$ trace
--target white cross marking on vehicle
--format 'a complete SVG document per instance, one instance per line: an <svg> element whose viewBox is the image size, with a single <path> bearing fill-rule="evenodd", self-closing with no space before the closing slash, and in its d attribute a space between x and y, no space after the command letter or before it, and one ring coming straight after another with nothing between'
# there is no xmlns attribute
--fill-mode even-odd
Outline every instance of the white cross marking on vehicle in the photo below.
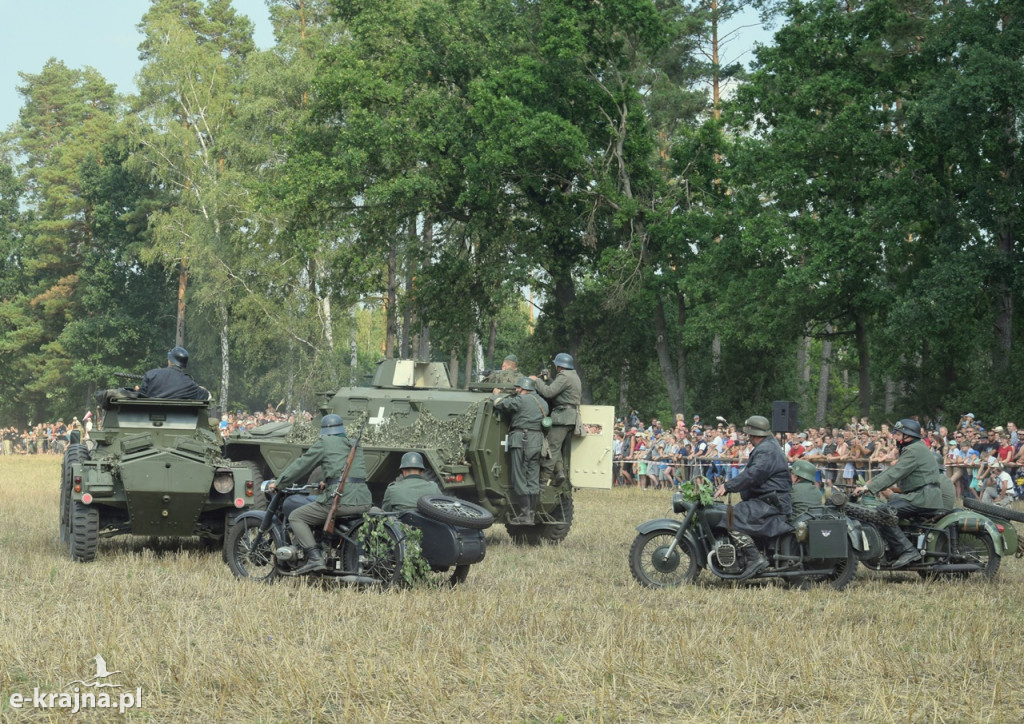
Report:
<svg viewBox="0 0 1024 724"><path fill-rule="evenodd" d="M507 453L509 449L508 444L508 436L507 433L505 437L501 442L505 452Z"/></svg>
<svg viewBox="0 0 1024 724"><path fill-rule="evenodd" d="M378 426L383 423L386 419L384 416L384 406L381 406L378 411L377 416L369 418L368 423L375 426Z"/></svg>

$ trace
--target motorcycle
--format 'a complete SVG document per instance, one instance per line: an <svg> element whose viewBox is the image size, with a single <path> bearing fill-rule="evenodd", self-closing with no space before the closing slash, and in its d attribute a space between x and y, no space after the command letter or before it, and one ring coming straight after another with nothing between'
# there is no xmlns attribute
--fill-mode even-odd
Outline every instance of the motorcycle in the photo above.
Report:
<svg viewBox="0 0 1024 724"><path fill-rule="evenodd" d="M446 495L424 495L417 501L417 510L391 514L374 507L367 513L337 518L333 534L314 528L314 536L324 555L326 570L296 574L306 559L302 548L294 543L288 517L292 511L310 501L310 485L275 490L265 510L250 510L237 517L232 523L225 540L225 560L236 578L271 582L282 576L310 575L331 578L350 584L388 587L404 585L403 567L409 554L409 538L401 523L421 530L421 555L438 578L453 586L466 580L471 564L482 561L486 551L483 531L494 522L493 514L480 506Z"/></svg>
<svg viewBox="0 0 1024 724"><path fill-rule="evenodd" d="M858 499L852 496L844 509L847 517L860 521L865 531L881 538L878 527L898 524L921 554L920 560L896 569L892 564L895 556L888 555L883 543L881 551L873 549L860 557L860 562L871 570L886 571L916 572L923 578L963 579L978 572L988 580L997 574L1003 557L1016 554L1019 558L1024 552L1019 548L1017 532L1010 520L1024 522L1024 513L970 499L963 499L964 508L949 510L936 510L933 515L900 520L887 508L881 507L884 501L868 496Z"/></svg>
<svg viewBox="0 0 1024 724"><path fill-rule="evenodd" d="M840 493L820 506L816 506L790 520L792 530L762 542L758 548L768 561L767 568L751 566L736 541L736 537L727 531L731 505L711 500L710 495L696 495L674 492L672 499L673 512L685 514L683 519L663 518L648 521L637 527L638 533L629 551L629 564L633 576L642 586L664 588L695 581L704 567L723 580L778 579L792 586L801 588L821 582L839 591L854 578L861 549L872 542L861 534L859 522L848 520L841 511L847 497Z"/></svg>

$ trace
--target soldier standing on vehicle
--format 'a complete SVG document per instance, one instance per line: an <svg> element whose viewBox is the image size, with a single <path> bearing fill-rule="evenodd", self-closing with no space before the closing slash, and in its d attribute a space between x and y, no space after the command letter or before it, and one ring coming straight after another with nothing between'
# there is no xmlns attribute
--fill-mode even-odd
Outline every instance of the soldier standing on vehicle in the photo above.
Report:
<svg viewBox="0 0 1024 724"><path fill-rule="evenodd" d="M816 466L806 459L797 459L791 465L791 477L792 483L791 498L794 517L799 515L814 507L822 506L822 492L818 487L815 480L816 474Z"/></svg>
<svg viewBox="0 0 1024 724"><path fill-rule="evenodd" d="M547 433L549 454L541 459L540 479L544 485L558 485L566 480L563 461L566 446L573 434L582 434L582 421L578 410L582 400L582 385L578 375L574 368L574 359L570 354L562 352L556 355L553 364L556 369L555 377L550 381L543 380L534 375L529 378L535 382L536 392L547 400L551 407L551 426Z"/></svg>
<svg viewBox="0 0 1024 724"><path fill-rule="evenodd" d="M143 397L152 398L175 399L209 400L211 396L209 391L195 382L185 371L189 358L188 352L183 347L177 346L168 352L168 362L166 367L151 369L144 376L138 388L139 394Z"/></svg>
<svg viewBox="0 0 1024 724"><path fill-rule="evenodd" d="M510 460L510 476L519 504L519 515L511 519L509 523L519 525L533 525L540 493L540 470L541 456L544 440L542 421L548 414L549 406L541 397L534 393L536 383L528 377L520 376L515 383L515 394L495 399L494 408L509 417L509 429L507 443ZM496 387L493 391L496 397L502 392Z"/></svg>
<svg viewBox="0 0 1024 724"><path fill-rule="evenodd" d="M400 512L417 509L417 501L424 495L438 494L442 493L437 483L424 477L425 468L422 456L419 452L411 451L404 454L400 462L401 477L388 485L385 491L381 507L387 512Z"/></svg>
<svg viewBox="0 0 1024 724"><path fill-rule="evenodd" d="M929 515L943 508L943 499L938 464L934 456L921 441L921 426L916 420L903 419L894 424L893 433L900 456L893 465L874 478L869 485L855 487L854 494L861 495L870 491L874 496L899 483L900 494L893 494L882 508L891 509L899 519ZM897 557L891 567L899 568L920 559L921 555L898 525L879 526L879 531L885 539L891 554Z"/></svg>
<svg viewBox="0 0 1024 724"><path fill-rule="evenodd" d="M509 354L504 359L500 370L494 371L489 374L485 381L490 384L501 385L513 384L520 375L518 368L518 360L517 356L513 354Z"/></svg>
<svg viewBox="0 0 1024 724"><path fill-rule="evenodd" d="M728 493L740 493L741 501L733 506L734 515L731 535L746 558L748 575L755 575L767 567L768 561L755 545L752 536L773 538L792 529L786 518L792 513L790 470L783 449L770 430L770 424L766 416L754 415L745 420L743 430L753 446L746 466L737 476L718 486L714 497L721 497Z"/></svg>
<svg viewBox="0 0 1024 724"><path fill-rule="evenodd" d="M325 566L322 552L316 544L311 526L323 526L330 512L331 502L340 483L352 444L346 436L344 422L338 414L327 414L321 421L320 438L301 456L292 462L268 488L269 493L277 487L285 488L295 481L305 478L317 465L322 465L325 478L320 484L320 493L315 500L294 510L289 516L294 539L306 554L306 563L294 572L298 574L324 570ZM366 468L362 449L356 448L336 512L338 516L355 515L365 512L372 507L372 496L366 484Z"/></svg>

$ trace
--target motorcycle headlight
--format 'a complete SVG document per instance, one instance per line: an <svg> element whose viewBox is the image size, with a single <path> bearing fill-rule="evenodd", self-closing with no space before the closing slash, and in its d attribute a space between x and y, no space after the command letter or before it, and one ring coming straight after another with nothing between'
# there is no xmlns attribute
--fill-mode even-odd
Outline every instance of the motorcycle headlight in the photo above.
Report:
<svg viewBox="0 0 1024 724"><path fill-rule="evenodd" d="M681 513L686 511L685 500L683 493L679 492L675 492L672 497L672 508L674 513Z"/></svg>

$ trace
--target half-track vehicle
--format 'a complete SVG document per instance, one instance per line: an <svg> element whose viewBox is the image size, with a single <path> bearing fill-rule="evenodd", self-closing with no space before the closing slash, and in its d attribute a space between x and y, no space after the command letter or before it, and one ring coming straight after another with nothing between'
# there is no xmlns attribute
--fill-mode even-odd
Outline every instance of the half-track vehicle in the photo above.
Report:
<svg viewBox="0 0 1024 724"><path fill-rule="evenodd" d="M323 395L319 414L341 414L352 438L363 428L361 443L367 467L368 484L378 505L388 484L400 476L399 464L403 454L411 450L421 453L430 471L445 493L480 505L490 511L516 541L530 543L559 542L567 536L574 517L573 487L611 488L612 481L612 442L614 411L611 406L581 406L581 414L587 435L572 437L571 449L564 460L567 479L556 486L543 486L534 525L514 525L507 523L519 512L513 509L514 495L509 477L509 458L505 446L509 430L507 423L493 408L492 388L501 387L512 393L511 384L476 383L466 390L452 388L445 363L390 359L380 362L369 387L346 387ZM225 456L233 461L249 461L265 479L278 476L286 466L315 441L320 429L318 419L309 424L269 423L228 439Z"/></svg>
<svg viewBox="0 0 1024 724"><path fill-rule="evenodd" d="M127 534L161 537L199 536L213 545L221 542L231 519L262 498L260 470L250 462L233 463L222 458L220 439L209 427L209 403L205 401L139 398L131 393L101 392L102 422L86 441L73 441L64 452L61 481L59 535L74 561L88 562L95 558L99 538Z"/></svg>

